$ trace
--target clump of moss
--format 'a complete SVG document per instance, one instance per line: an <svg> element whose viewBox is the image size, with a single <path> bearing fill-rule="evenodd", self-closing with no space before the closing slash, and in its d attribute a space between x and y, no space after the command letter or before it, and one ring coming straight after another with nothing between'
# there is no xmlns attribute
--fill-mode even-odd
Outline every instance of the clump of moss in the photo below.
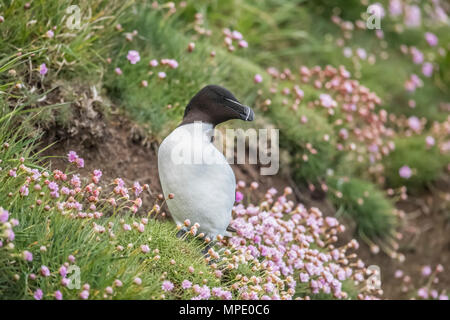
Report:
<svg viewBox="0 0 450 320"><path fill-rule="evenodd" d="M412 136L413 137L399 138L395 141L396 149L384 160L386 183L387 187L398 188L396 187L406 186L410 192L417 192L425 189L427 185L438 178L443 169L450 159L448 155L442 154L437 145L431 147L427 146L425 139L426 137L422 135ZM399 171L402 166L408 166L412 171L412 175L408 178L404 178L400 176Z"/></svg>
<svg viewBox="0 0 450 320"><path fill-rule="evenodd" d="M396 218L393 204L384 195L373 183L356 178L340 177L329 177L328 182L330 189L330 199L343 215L347 215L356 222L356 231L360 236L371 239L384 238L392 236L398 223Z"/></svg>
<svg viewBox="0 0 450 320"><path fill-rule="evenodd" d="M291 156L290 165L294 179L298 182L303 183L308 182L315 183L324 179L326 174L327 169L331 167L336 153L333 140L333 130L325 118L313 110L304 108L298 111L300 116L293 115L291 111L280 107L270 111L270 117L277 127L284 129L280 131L280 146L288 151ZM307 117L307 122L303 123L298 119L302 116ZM327 135L329 138L328 142L323 138ZM311 153L314 148L317 152ZM312 148L307 148L309 144Z"/></svg>

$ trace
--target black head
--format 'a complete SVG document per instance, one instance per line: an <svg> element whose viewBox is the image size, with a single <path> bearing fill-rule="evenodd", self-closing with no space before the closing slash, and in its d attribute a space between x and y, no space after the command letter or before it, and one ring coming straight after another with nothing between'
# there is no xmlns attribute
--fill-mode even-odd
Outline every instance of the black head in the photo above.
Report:
<svg viewBox="0 0 450 320"><path fill-rule="evenodd" d="M182 124L191 123L196 121L200 121L213 124L214 126L225 121L233 119L241 119L247 121L252 121L254 118L254 113L251 108L240 103L231 92L224 88L216 85L208 85L200 90L190 101L186 107Z"/></svg>

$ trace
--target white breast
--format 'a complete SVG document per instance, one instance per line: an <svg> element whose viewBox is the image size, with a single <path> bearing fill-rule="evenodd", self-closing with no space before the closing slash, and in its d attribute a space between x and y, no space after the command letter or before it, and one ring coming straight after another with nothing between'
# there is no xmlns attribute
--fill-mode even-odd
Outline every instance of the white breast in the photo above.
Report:
<svg viewBox="0 0 450 320"><path fill-rule="evenodd" d="M158 167L161 184L166 199L169 193L173 193L175 197L166 201L171 214L177 224L182 224L186 218L193 224L197 222L200 226L199 232L203 232L213 240L218 234L224 235L231 220L231 212L235 199L235 191L236 183L234 174L223 154L219 152L211 142L212 125L195 123L181 126L174 130L161 144L158 153Z"/></svg>

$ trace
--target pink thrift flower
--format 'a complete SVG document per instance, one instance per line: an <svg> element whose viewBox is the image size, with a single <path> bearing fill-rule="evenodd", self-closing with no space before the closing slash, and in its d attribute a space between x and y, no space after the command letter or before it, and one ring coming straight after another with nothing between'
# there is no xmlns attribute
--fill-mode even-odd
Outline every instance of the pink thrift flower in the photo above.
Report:
<svg viewBox="0 0 450 320"><path fill-rule="evenodd" d="M161 79L165 79L166 77L166 73L164 72L158 72L158 77Z"/></svg>
<svg viewBox="0 0 450 320"><path fill-rule="evenodd" d="M392 17L395 17L401 15L403 11L403 5L401 0L390 0L389 5L389 12Z"/></svg>
<svg viewBox="0 0 450 320"><path fill-rule="evenodd" d="M175 69L178 67L178 62L176 60L172 59L170 59L168 63L168 64L170 68Z"/></svg>
<svg viewBox="0 0 450 320"><path fill-rule="evenodd" d="M89 291L85 290L83 290L80 294L80 298L84 300L88 299L89 297Z"/></svg>
<svg viewBox="0 0 450 320"><path fill-rule="evenodd" d="M426 288L420 288L417 293L419 297L423 299L427 299L428 297L428 292Z"/></svg>
<svg viewBox="0 0 450 320"><path fill-rule="evenodd" d="M430 136L427 136L425 140L426 141L426 145L429 147L431 147L435 145L435 141L434 137Z"/></svg>
<svg viewBox="0 0 450 320"><path fill-rule="evenodd" d="M23 185L20 189L19 191L22 196L28 196L29 192L29 190L27 186Z"/></svg>
<svg viewBox="0 0 450 320"><path fill-rule="evenodd" d="M11 169L9 172L9 176L11 177L15 177L13 178L17 177L17 173L16 170Z"/></svg>
<svg viewBox="0 0 450 320"><path fill-rule="evenodd" d="M43 265L42 267L41 265L41 272L42 276L46 277L50 276L50 270L47 268L49 267L47 267Z"/></svg>
<svg viewBox="0 0 450 320"><path fill-rule="evenodd" d="M408 118L408 124L411 129L417 132L418 131L420 131L422 127L420 120L416 117L414 116L410 116L412 117Z"/></svg>
<svg viewBox="0 0 450 320"><path fill-rule="evenodd" d="M129 50L131 51L128 51L127 59L129 60L131 64L135 64L140 61L140 56L138 51L134 50Z"/></svg>
<svg viewBox="0 0 450 320"><path fill-rule="evenodd" d="M118 75L122 75L123 73L121 69L117 67L117 68L114 69L115 73Z"/></svg>
<svg viewBox="0 0 450 320"><path fill-rule="evenodd" d="M356 51L357 56L361 59L364 60L367 58L367 54L366 50L362 48L358 48Z"/></svg>
<svg viewBox="0 0 450 320"><path fill-rule="evenodd" d="M325 221L329 227L335 227L339 225L339 223L337 219L333 217L327 217L326 216Z"/></svg>
<svg viewBox="0 0 450 320"><path fill-rule="evenodd" d="M66 187L62 187L61 189L61 193L65 195L69 195L70 193L70 189Z"/></svg>
<svg viewBox="0 0 450 320"><path fill-rule="evenodd" d="M303 282L304 283L309 281L309 275L306 273L300 273L300 278L301 282Z"/></svg>
<svg viewBox="0 0 450 320"><path fill-rule="evenodd" d="M3 223L8 221L9 216L9 212L1 207L0 208L0 222L2 222Z"/></svg>
<svg viewBox="0 0 450 320"><path fill-rule="evenodd" d="M241 40L243 39L243 35L238 31L234 30L233 32L232 30L231 37L235 40Z"/></svg>
<svg viewBox="0 0 450 320"><path fill-rule="evenodd" d="M54 296L56 300L61 300L63 299L63 295L62 295L61 291L58 290L54 292Z"/></svg>
<svg viewBox="0 0 450 320"><path fill-rule="evenodd" d="M422 276L427 277L431 275L432 271L431 267L429 266L424 266L421 271Z"/></svg>
<svg viewBox="0 0 450 320"><path fill-rule="evenodd" d="M32 253L26 250L23 253L24 260L31 262L33 260L33 256Z"/></svg>
<svg viewBox="0 0 450 320"><path fill-rule="evenodd" d="M155 67L158 66L159 63L158 62L156 59L152 59L149 63L149 64L151 67Z"/></svg>
<svg viewBox="0 0 450 320"><path fill-rule="evenodd" d="M41 300L43 297L43 293L41 289L37 289L34 293L34 299L37 300Z"/></svg>
<svg viewBox="0 0 450 320"><path fill-rule="evenodd" d="M425 77L431 77L433 73L433 64L429 62L425 62L422 66L422 72Z"/></svg>
<svg viewBox="0 0 450 320"><path fill-rule="evenodd" d="M427 42L430 46L436 46L438 43L438 39L436 35L430 32L426 32L425 34L425 38Z"/></svg>
<svg viewBox="0 0 450 320"><path fill-rule="evenodd" d="M344 57L349 58L352 56L352 49L348 47L346 47L343 49L343 53Z"/></svg>
<svg viewBox="0 0 450 320"><path fill-rule="evenodd" d="M148 253L150 250L149 246L147 245L141 245L141 247L140 247L142 252L144 253Z"/></svg>
<svg viewBox="0 0 450 320"><path fill-rule="evenodd" d="M84 160L83 158L79 158L76 160L76 164L78 168L83 168L84 166Z"/></svg>
<svg viewBox="0 0 450 320"><path fill-rule="evenodd" d="M415 64L419 64L423 63L424 59L424 55L423 54L420 50L415 47L412 47L411 50L412 57Z"/></svg>
<svg viewBox="0 0 450 320"><path fill-rule="evenodd" d="M45 35L47 38L53 38L54 36L54 32L52 30L48 30Z"/></svg>
<svg viewBox="0 0 450 320"><path fill-rule="evenodd" d="M183 289L187 289L191 288L192 284L189 280L183 280L182 284L181 284Z"/></svg>
<svg viewBox="0 0 450 320"><path fill-rule="evenodd" d="M39 73L42 75L43 75L47 74L48 70L45 63L44 63L40 65L39 69Z"/></svg>
<svg viewBox="0 0 450 320"><path fill-rule="evenodd" d="M61 266L59 270L59 274L64 278L67 274L67 269L64 265L62 266Z"/></svg>
<svg viewBox="0 0 450 320"><path fill-rule="evenodd" d="M244 40L240 40L239 43L239 47L244 48L248 48L248 44L247 41Z"/></svg>
<svg viewBox="0 0 450 320"><path fill-rule="evenodd" d="M340 128L339 135L340 137L345 140L348 138L349 134L348 135L348 130L346 128L342 128L341 130Z"/></svg>
<svg viewBox="0 0 450 320"><path fill-rule="evenodd" d="M68 161L71 163L75 162L78 158L78 156L76 152L74 151L69 151L69 152L67 156L68 156Z"/></svg>
<svg viewBox="0 0 450 320"><path fill-rule="evenodd" d="M61 280L61 284L64 288L65 287L69 284L69 279L65 278L62 278Z"/></svg>
<svg viewBox="0 0 450 320"><path fill-rule="evenodd" d="M404 22L407 27L417 27L421 25L421 9L416 5L406 5L405 10L405 20Z"/></svg>
<svg viewBox="0 0 450 320"><path fill-rule="evenodd" d="M405 179L409 179L412 175L412 171L410 167L406 165L404 166L403 166L399 169L399 173L400 177L404 178Z"/></svg>
<svg viewBox="0 0 450 320"><path fill-rule="evenodd" d="M256 74L254 77L254 82L257 83L261 83L263 80L262 76L260 74Z"/></svg>
<svg viewBox="0 0 450 320"><path fill-rule="evenodd" d="M136 198L137 197L142 193L143 189L140 184L139 182L135 182L133 186L133 189L135 193Z"/></svg>
<svg viewBox="0 0 450 320"><path fill-rule="evenodd" d="M333 100L333 99L330 95L326 94L320 94L319 98L320 102L321 105L326 108L330 108L335 107L337 106L337 102Z"/></svg>
<svg viewBox="0 0 450 320"><path fill-rule="evenodd" d="M100 178L102 175L102 171L98 169L97 169L93 171L93 175L96 177Z"/></svg>
<svg viewBox="0 0 450 320"><path fill-rule="evenodd" d="M166 291L170 291L173 290L174 287L173 283L167 280L165 280L162 284L162 290Z"/></svg>
<svg viewBox="0 0 450 320"><path fill-rule="evenodd" d="M142 282L141 278L137 277L136 277L133 282L137 285L141 285L142 283Z"/></svg>
<svg viewBox="0 0 450 320"><path fill-rule="evenodd" d="M242 193L239 191L237 191L235 196L235 200L236 202L240 202L242 201L244 197Z"/></svg>
<svg viewBox="0 0 450 320"><path fill-rule="evenodd" d="M403 271L401 270L396 270L394 276L395 278L399 278L403 277Z"/></svg>

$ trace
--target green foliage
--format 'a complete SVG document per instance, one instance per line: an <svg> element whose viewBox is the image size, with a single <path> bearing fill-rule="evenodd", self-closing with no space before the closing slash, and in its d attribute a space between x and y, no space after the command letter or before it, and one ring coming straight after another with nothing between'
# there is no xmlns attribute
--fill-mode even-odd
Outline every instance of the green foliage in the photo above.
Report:
<svg viewBox="0 0 450 320"><path fill-rule="evenodd" d="M409 191L414 192L423 191L427 185L437 179L442 172L445 166L449 163L450 159L449 155L442 154L438 146L428 147L425 140L426 136L421 135L409 137L399 138L395 140L395 150L384 160L386 183L388 187L398 188L405 185ZM408 179L400 177L399 173L399 169L405 165L410 167L413 172L412 176Z"/></svg>
<svg viewBox="0 0 450 320"><path fill-rule="evenodd" d="M44 63L59 70L68 78L81 75L85 76L94 74L98 77L102 72L102 64L105 60L104 56L110 49L110 39L114 34L113 29L116 21L130 4L130 1L91 1L83 0L76 3L80 11L80 29L69 29L68 24L70 15L66 11L71 4L61 1L39 2L31 2L24 0L17 1L1 1L0 6L6 9L1 12L5 19L2 24L0 42L1 51L0 58L17 52L19 48L24 54L30 51L41 50L31 60L37 64ZM46 35L49 30L54 32L53 38ZM27 68L32 67L37 69L37 65L23 65ZM28 2L29 8L24 8Z"/></svg>
<svg viewBox="0 0 450 320"><path fill-rule="evenodd" d="M398 223L394 213L394 208L392 203L386 198L381 190L375 185L371 183L357 178L339 177L330 176L327 180L331 190L330 195L331 201L339 208L338 213L346 216L355 221L356 225L356 231L359 235L373 239L381 238L384 239L393 235Z"/></svg>
<svg viewBox="0 0 450 320"><path fill-rule="evenodd" d="M334 159L335 153L333 131L325 118L313 110L305 108L300 109L297 116L293 116L292 111L286 108L278 107L269 110L269 116L276 126L280 128L280 146L290 152L291 158L290 166L294 177L298 183L303 184L308 182L315 183L325 178L327 169L331 167ZM305 145L309 143L317 150L317 154L310 153ZM301 123L300 116L306 116L308 120L307 123ZM329 143L323 139L326 134L330 137ZM307 156L307 160L302 159L305 154Z"/></svg>
<svg viewBox="0 0 450 320"><path fill-rule="evenodd" d="M80 291L66 288L59 284L58 269L66 262L69 255L74 255L81 272L81 285L88 283L97 289L112 286L115 279L120 279L123 283L123 287L114 291L113 299L138 299L159 298L163 292L161 288L161 275L167 271L167 278L176 284L187 278L194 283L200 284L206 278L211 286L220 281L211 275L201 253L203 244L195 239L180 239L175 236L176 230L173 223L152 220L143 233L135 232L120 232L122 227L120 222L132 224L136 219L129 216L112 216L99 220L98 224L106 227L109 223L113 223L113 232L118 236L108 240L108 233L100 234L95 233L92 228L92 220L68 219L52 206L50 210L45 209L45 205L53 202L47 192L42 196L38 194L27 197L21 196L18 191L24 180L25 175L19 165L23 164L30 168L42 168L38 154L34 153L33 139L21 126L11 131L18 111L6 113L2 107L0 126L0 157L2 169L0 173L0 205L11 213L11 217L19 220L19 225L15 227L15 248L20 252L27 250L33 254L33 262L25 262L20 253L13 261L6 250L0 250L0 261L3 267L0 276L0 298L5 299L32 299L33 295L29 288L41 288L46 294L44 298L53 299L53 292L60 289L65 299L77 299ZM31 273L39 274L42 264L50 268L51 277L38 277L34 283L29 277ZM157 260L153 259L157 254L153 251L146 256L141 254L140 244L148 244L151 250L158 249L161 258ZM177 288L166 296L170 298L186 298L183 290ZM104 290L95 290L90 298L103 299ZM17 168L17 178L9 178L9 170ZM142 288L133 283L134 277L140 277L142 281ZM190 265L196 269L195 275L187 271ZM116 249L117 245L121 245L125 248L122 252ZM36 205L37 200L43 201L42 205ZM14 281L14 275L19 275L19 279ZM171 262L172 258L177 262L174 266ZM45 251L40 250L42 246L46 247ZM26 160L21 163L21 157ZM128 243L134 246L128 248Z"/></svg>
<svg viewBox="0 0 450 320"><path fill-rule="evenodd" d="M254 104L256 96L251 79L256 72L261 72L260 68L247 61L233 56L222 50L218 50L214 58L208 56L213 49L207 41L197 43L194 52L187 53L187 48L190 40L178 31L174 25L174 20L165 20L160 12L147 12L143 7L123 26L129 30L140 30L139 37L129 44L123 40L117 42L116 52L114 52L115 62L110 69L110 76L106 81L106 86L111 96L138 121L149 126L153 135L162 138L180 122L186 106L192 96L202 87L208 84L218 84L228 88L242 101L250 105ZM175 70L167 66L150 67L147 63L154 58L159 61L164 58L177 60L179 65ZM139 50L142 60L135 65L131 65L126 58L128 50ZM121 76L112 76L114 67L120 67L123 72ZM167 78L161 80L158 76L158 71L167 73ZM141 82L144 80L148 82L148 87L142 87ZM173 107L168 110L168 104Z"/></svg>

